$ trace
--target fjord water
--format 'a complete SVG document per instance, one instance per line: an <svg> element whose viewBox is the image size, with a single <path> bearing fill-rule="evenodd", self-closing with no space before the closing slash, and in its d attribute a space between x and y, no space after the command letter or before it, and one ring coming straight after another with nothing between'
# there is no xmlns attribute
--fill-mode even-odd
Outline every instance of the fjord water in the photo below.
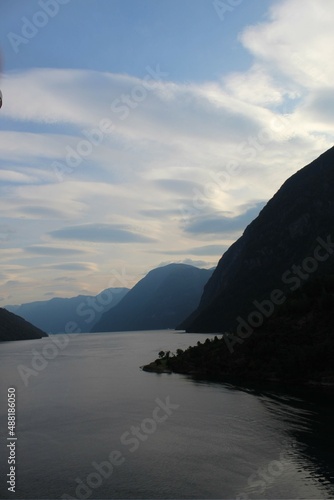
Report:
<svg viewBox="0 0 334 500"><path fill-rule="evenodd" d="M184 376L173 374L154 374L141 371L140 366L156 358L160 350L184 348L206 338L198 334L186 334L169 331L138 332L70 335L67 347L57 350L57 355L45 363L40 360L39 370L31 363L38 352L55 353L50 347L51 339L2 343L0 347L1 392L0 497L34 499L75 498L113 499L188 498L222 499L273 498L334 498L333 424L334 410L325 399L276 392L243 390L227 385L196 381ZM15 387L17 395L17 481L15 494L7 492L6 401L7 387ZM19 365L35 370L26 374L26 385L18 371ZM112 458L118 463L111 469L110 462Z"/></svg>

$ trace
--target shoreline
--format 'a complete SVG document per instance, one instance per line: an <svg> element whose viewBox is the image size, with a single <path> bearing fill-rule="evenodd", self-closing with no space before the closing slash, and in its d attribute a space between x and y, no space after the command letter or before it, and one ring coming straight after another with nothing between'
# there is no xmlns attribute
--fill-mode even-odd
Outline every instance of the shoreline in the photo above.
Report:
<svg viewBox="0 0 334 500"><path fill-rule="evenodd" d="M174 370L166 364L166 360L158 359L148 364L140 367L141 370L148 373L165 374L172 374L183 375L195 381L199 381L217 384L227 385L231 385L236 388L246 390L253 390L260 391L273 390L278 392L282 392L304 393L310 395L334 395L334 382L311 380L296 380L288 379L270 378L263 380L263 378L241 377L228 375L228 374L217 377L194 369L190 370L184 369ZM161 360L161 364L156 362Z"/></svg>

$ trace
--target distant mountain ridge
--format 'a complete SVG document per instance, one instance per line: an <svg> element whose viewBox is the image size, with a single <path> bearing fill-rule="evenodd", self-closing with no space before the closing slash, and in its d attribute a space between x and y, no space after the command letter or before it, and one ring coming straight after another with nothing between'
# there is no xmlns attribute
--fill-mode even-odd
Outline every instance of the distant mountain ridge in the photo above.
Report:
<svg viewBox="0 0 334 500"><path fill-rule="evenodd" d="M205 284L211 275L213 270L200 269L186 264L171 264L166 266L153 269L133 287L120 303L111 310L103 315L101 319L93 328L92 332L115 331L127 331L175 328L179 322L197 307Z"/></svg>
<svg viewBox="0 0 334 500"><path fill-rule="evenodd" d="M0 341L28 340L31 339L39 339L43 337L47 337L46 333L29 323L22 318L10 312L5 309L0 308Z"/></svg>
<svg viewBox="0 0 334 500"><path fill-rule="evenodd" d="M234 331L240 324L240 319L247 322L249 317L254 320L259 309L257 305L270 298L272 293L277 290L285 296L298 289L306 280L332 273L334 268L334 148L331 148L317 159L290 177L262 210L259 215L245 230L242 236L225 252L212 276L206 285L199 306L179 327L190 332L213 332Z"/></svg>
<svg viewBox="0 0 334 500"><path fill-rule="evenodd" d="M46 301L40 301L23 304L19 306L6 306L6 309L22 317L37 327L49 333L62 333L66 331L66 325L71 322L76 324L75 330L83 333L89 332L95 323L101 318L103 313L108 311L122 300L129 290L126 288L109 288L95 296L81 295L70 298L61 298L57 297Z"/></svg>

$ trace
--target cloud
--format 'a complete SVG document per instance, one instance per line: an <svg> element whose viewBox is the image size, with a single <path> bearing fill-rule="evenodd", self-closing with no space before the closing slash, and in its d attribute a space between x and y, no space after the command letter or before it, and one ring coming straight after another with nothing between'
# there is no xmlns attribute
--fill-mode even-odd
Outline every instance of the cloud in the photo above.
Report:
<svg viewBox="0 0 334 500"><path fill-rule="evenodd" d="M260 202L239 215L235 216L228 216L224 213L217 213L213 215L207 215L194 218L185 224L184 230L189 233L198 234L206 234L223 235L227 236L244 230L248 224L258 216L259 212L265 203L264 202Z"/></svg>
<svg viewBox="0 0 334 500"><path fill-rule="evenodd" d="M53 269L71 271L97 271L97 267L95 264L91 263L65 263L61 264L56 264L49 266L48 267Z"/></svg>
<svg viewBox="0 0 334 500"><path fill-rule="evenodd" d="M7 224L0 224L0 244L2 244L10 240L14 233L15 235L15 230L12 228Z"/></svg>
<svg viewBox="0 0 334 500"><path fill-rule="evenodd" d="M152 252L156 253L168 255L173 255L177 256L184 255L210 256L219 257L227 250L228 246L221 244L213 244L197 247L188 247L184 249L172 250L162 250Z"/></svg>
<svg viewBox="0 0 334 500"><path fill-rule="evenodd" d="M86 224L64 228L49 233L53 238L67 240L73 240L106 243L151 243L155 241L152 238L133 232L128 228L115 224L98 224Z"/></svg>
<svg viewBox="0 0 334 500"><path fill-rule="evenodd" d="M157 187L172 193L179 193L183 195L189 194L193 193L195 189L200 189L200 184L190 181L186 180L174 179L159 179L155 181Z"/></svg>
<svg viewBox="0 0 334 500"><path fill-rule="evenodd" d="M22 205L21 209L25 214L36 218L53 219L58 220L62 218L63 218L64 214L61 210L44 206Z"/></svg>
<svg viewBox="0 0 334 500"><path fill-rule="evenodd" d="M57 282L71 282L75 281L75 278L74 277L64 276L60 276L62 277L55 278L54 281Z"/></svg>
<svg viewBox="0 0 334 500"><path fill-rule="evenodd" d="M189 249L189 254L201 256L210 256L208 255L217 256L221 256L227 249L226 245L221 245L214 244L210 245L207 245L199 247L197 247Z"/></svg>
<svg viewBox="0 0 334 500"><path fill-rule="evenodd" d="M12 73L7 75L3 83L3 92L6 97L6 105L3 110L5 116L26 121L33 121L41 123L49 124L62 122L80 125L87 122L87 115L85 115L84 99L88 97L85 87L81 87L80 83L84 79L85 83L89 88L93 89L94 72L86 72L78 70L40 69L38 68L25 71L24 73ZM81 89L77 92L68 92L69 87Z"/></svg>
<svg viewBox="0 0 334 500"><path fill-rule="evenodd" d="M150 209L140 210L140 215L143 215L144 217L156 219L175 217L180 215L180 210L176 208L166 209L157 209L154 208Z"/></svg>
<svg viewBox="0 0 334 500"><path fill-rule="evenodd" d="M315 3L311 0L286 0L279 2L275 2L270 9L269 21L245 29L241 36L241 40L245 47L258 59L273 69L279 70L283 74L302 88L310 89L332 85L334 74L334 68L328 62L333 40L332 20L334 15L334 4L325 0L319 0Z"/></svg>
<svg viewBox="0 0 334 500"><path fill-rule="evenodd" d="M32 182L32 180L30 176L23 174L22 173L3 169L0 173L0 180L1 182L12 183L17 183L19 184Z"/></svg>
<svg viewBox="0 0 334 500"><path fill-rule="evenodd" d="M300 119L304 118L304 120L310 123L310 127L314 130L321 130L328 133L329 131L334 132L333 115L334 117L334 93L333 89L320 89L313 92L305 101L298 112Z"/></svg>
<svg viewBox="0 0 334 500"><path fill-rule="evenodd" d="M88 252L78 249L57 247L53 246L33 245L32 246L24 248L24 252L31 254L45 256L63 256L79 254L84 254Z"/></svg>
<svg viewBox="0 0 334 500"><path fill-rule="evenodd" d="M226 87L230 93L238 99L255 105L268 106L276 106L282 103L285 95L289 93L288 92L283 85L277 84L272 76L268 74L265 68L259 64L255 64L248 72L230 74L224 80Z"/></svg>

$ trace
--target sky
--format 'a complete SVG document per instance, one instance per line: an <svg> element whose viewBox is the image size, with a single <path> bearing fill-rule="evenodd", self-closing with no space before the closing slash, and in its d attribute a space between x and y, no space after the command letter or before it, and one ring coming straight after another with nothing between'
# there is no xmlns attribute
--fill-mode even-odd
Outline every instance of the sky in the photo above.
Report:
<svg viewBox="0 0 334 500"><path fill-rule="evenodd" d="M332 63L334 3L326 0L148 0L0 0L0 36L2 106L0 114L0 306L84 294L96 294L109 287L131 287L153 268L173 262L180 262L206 268L214 267L225 250L236 240L288 177L333 146L334 68Z"/></svg>

